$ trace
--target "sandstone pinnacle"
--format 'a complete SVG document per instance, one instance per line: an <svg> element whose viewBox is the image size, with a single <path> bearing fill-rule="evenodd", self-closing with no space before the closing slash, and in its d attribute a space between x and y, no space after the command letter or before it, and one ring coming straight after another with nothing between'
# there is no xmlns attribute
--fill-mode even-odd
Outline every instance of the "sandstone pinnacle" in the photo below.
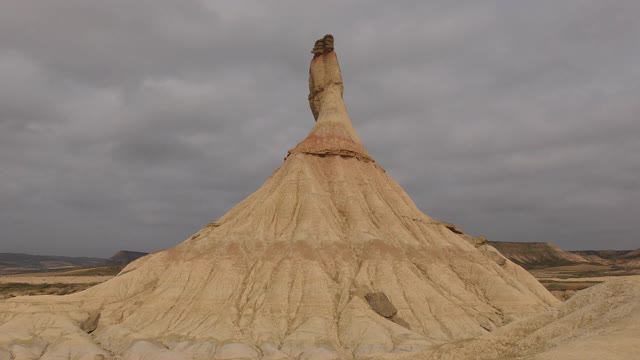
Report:
<svg viewBox="0 0 640 360"><path fill-rule="evenodd" d="M343 100L343 82L336 52L334 50L334 39L332 35L325 35L325 37L316 41L314 47L314 56L311 61L309 73L309 102L310 108L316 122L314 127L306 138L288 153L304 153L322 155L352 156L365 161L372 161L360 139L354 129Z"/></svg>

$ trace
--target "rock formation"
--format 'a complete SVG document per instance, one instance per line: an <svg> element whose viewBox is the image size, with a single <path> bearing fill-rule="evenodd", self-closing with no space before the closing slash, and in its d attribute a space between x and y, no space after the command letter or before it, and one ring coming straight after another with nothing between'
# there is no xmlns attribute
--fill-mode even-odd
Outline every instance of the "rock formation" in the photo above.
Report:
<svg viewBox="0 0 640 360"><path fill-rule="evenodd" d="M582 264L589 262L584 257L561 249L555 244L547 242L492 242L489 243L498 250L503 255L519 265L525 268L545 267L567 265Z"/></svg>
<svg viewBox="0 0 640 360"><path fill-rule="evenodd" d="M147 253L143 252L132 251L120 250L109 259L112 264L123 266L128 264L143 256L147 255Z"/></svg>
<svg viewBox="0 0 640 360"><path fill-rule="evenodd" d="M312 50L311 53L315 55L316 56L324 54L334 50L334 39L332 35L331 34L327 34L321 39L316 40L316 41Z"/></svg>
<svg viewBox="0 0 640 360"><path fill-rule="evenodd" d="M367 152L353 127L342 98L343 84L332 37L326 36L315 44L310 69L310 106L316 122L308 136L288 153L283 165L268 178L262 187L220 218L174 248L150 254L129 264L117 277L80 293L60 297L50 296L11 299L0 302L0 350L18 359L42 358L115 359L350 359L376 354L423 351L452 342L482 336L520 317L542 312L560 303L523 269L504 258L485 242L476 246L438 221L422 213L399 185L391 179ZM386 300L383 317L370 305L383 303L381 292Z"/></svg>

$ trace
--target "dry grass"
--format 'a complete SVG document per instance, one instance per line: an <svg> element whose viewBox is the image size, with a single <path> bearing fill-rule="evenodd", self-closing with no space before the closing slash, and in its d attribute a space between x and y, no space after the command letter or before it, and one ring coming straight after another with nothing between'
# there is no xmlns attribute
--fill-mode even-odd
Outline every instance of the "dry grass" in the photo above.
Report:
<svg viewBox="0 0 640 360"><path fill-rule="evenodd" d="M104 267L81 269L73 270L62 273L57 276L115 276L125 267L121 266L110 266L108 267Z"/></svg>
<svg viewBox="0 0 640 360"><path fill-rule="evenodd" d="M626 269L616 265L586 264L575 264L573 265L555 266L544 268L529 269L529 272L535 277L555 296L561 300L566 300L573 296L576 292L600 283L611 277L627 276L640 274L640 269Z"/></svg>
<svg viewBox="0 0 640 360"><path fill-rule="evenodd" d="M0 285L0 298L9 298L19 296L42 295L63 295L73 293L84 290L98 283L59 283L51 284L47 283L41 284L19 283L5 283Z"/></svg>
<svg viewBox="0 0 640 360"><path fill-rule="evenodd" d="M110 279L121 271L123 267L117 266L112 266L108 267L74 269L63 271L31 273L26 273L14 275L8 275L0 276L0 299L18 296L45 295L63 295L81 291Z"/></svg>
<svg viewBox="0 0 640 360"><path fill-rule="evenodd" d="M595 285L601 283L601 281L574 281L564 282L560 281L546 280L543 279L539 281L550 291L557 291L576 290L574 291L582 290Z"/></svg>
<svg viewBox="0 0 640 360"><path fill-rule="evenodd" d="M529 272L537 278L551 278L568 279L575 278L598 277L623 276L636 275L640 275L640 269L628 269L620 266L614 265L579 264L573 265L557 266L544 268L530 269Z"/></svg>

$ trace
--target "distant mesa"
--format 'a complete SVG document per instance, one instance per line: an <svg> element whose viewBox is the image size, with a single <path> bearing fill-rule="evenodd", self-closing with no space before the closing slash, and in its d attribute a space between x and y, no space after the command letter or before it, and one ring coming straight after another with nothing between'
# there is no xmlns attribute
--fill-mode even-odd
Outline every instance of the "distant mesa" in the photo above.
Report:
<svg viewBox="0 0 640 360"><path fill-rule="evenodd" d="M553 243L547 242L506 242L490 241L491 245L495 247L501 253L512 261L528 269L538 267L545 267L567 265L588 263L589 261L580 255L563 250Z"/></svg>
<svg viewBox="0 0 640 360"><path fill-rule="evenodd" d="M122 265L120 266L126 265L148 254L149 253L143 252L131 251L121 250L109 258L110 262L115 265Z"/></svg>
<svg viewBox="0 0 640 360"><path fill-rule="evenodd" d="M122 250L116 253L110 258L77 257L38 255L11 253L0 253L0 275L31 272L52 271L68 270L76 268L84 268L114 266L123 266L147 254L143 252L129 251Z"/></svg>
<svg viewBox="0 0 640 360"><path fill-rule="evenodd" d="M633 259L640 259L640 249L635 250L584 250L572 251L572 253L579 255L583 257L597 261L604 259L605 260Z"/></svg>

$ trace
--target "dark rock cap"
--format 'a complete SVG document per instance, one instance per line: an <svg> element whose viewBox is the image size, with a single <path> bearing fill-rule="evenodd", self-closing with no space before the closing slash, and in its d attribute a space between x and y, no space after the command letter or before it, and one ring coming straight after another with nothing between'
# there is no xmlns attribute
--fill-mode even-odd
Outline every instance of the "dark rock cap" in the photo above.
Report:
<svg viewBox="0 0 640 360"><path fill-rule="evenodd" d="M334 39L333 35L329 34L326 34L322 39L318 39L315 43L313 48L311 52L312 53L316 56L327 53L334 50Z"/></svg>

